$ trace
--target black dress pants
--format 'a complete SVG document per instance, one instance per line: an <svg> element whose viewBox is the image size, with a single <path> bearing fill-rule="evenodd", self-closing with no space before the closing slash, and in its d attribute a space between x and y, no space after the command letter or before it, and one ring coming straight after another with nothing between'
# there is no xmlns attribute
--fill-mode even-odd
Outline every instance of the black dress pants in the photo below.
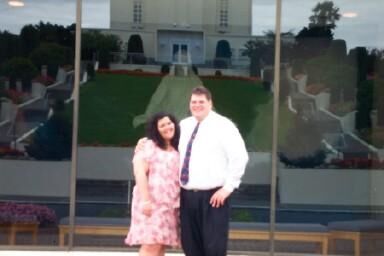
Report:
<svg viewBox="0 0 384 256"><path fill-rule="evenodd" d="M218 189L218 188L210 190L200 190L198 191L181 189L180 209L181 229L181 239L182 247L186 256L226 256L229 224L229 199L228 197L224 205L218 208L213 208L209 203L210 198Z"/></svg>

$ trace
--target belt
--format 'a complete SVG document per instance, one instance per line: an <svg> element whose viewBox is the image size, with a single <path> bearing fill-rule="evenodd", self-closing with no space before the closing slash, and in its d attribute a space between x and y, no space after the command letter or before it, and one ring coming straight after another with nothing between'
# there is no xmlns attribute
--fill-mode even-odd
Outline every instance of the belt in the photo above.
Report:
<svg viewBox="0 0 384 256"><path fill-rule="evenodd" d="M188 192L212 192L216 191L222 187L214 187L216 188L208 189L191 189L193 188L189 189L183 188L181 189Z"/></svg>

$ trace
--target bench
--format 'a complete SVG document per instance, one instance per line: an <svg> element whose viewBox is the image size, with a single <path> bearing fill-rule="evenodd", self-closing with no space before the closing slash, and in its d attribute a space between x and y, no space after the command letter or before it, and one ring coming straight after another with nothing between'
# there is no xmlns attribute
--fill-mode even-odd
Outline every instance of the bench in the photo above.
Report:
<svg viewBox="0 0 384 256"><path fill-rule="evenodd" d="M10 223L6 224L0 224L0 230L5 231L3 232L8 233L8 241L9 245L15 245L16 243L16 237L17 233L24 233L28 232L32 234L32 240L33 244L36 244L37 240L38 226L40 225L37 223Z"/></svg>
<svg viewBox="0 0 384 256"><path fill-rule="evenodd" d="M126 236L129 230L130 220L129 218L125 218L89 217L76 217L75 220L74 230L74 234L79 235L105 235ZM65 246L65 238L69 233L69 217L65 217L60 220L59 227L59 246Z"/></svg>
<svg viewBox="0 0 384 256"><path fill-rule="evenodd" d="M319 224L293 223L276 223L275 240L277 240L311 242L319 243L321 246L321 251L323 255L327 255L328 247L328 235L327 228L324 226ZM74 233L77 235L107 235L124 236L128 233L130 221L128 218L113 218L81 217L76 217L75 220ZM230 227L229 238L235 240L239 240L243 239L248 240L269 240L269 223L261 223L231 222ZM59 225L59 246L65 246L65 238L69 231L69 218L67 217L61 219Z"/></svg>
<svg viewBox="0 0 384 256"><path fill-rule="evenodd" d="M275 226L274 239L282 241L293 241L310 242L319 243L321 247L321 251L322 255L327 255L328 251L328 230L326 226L320 224L302 223L276 223ZM240 240L270 240L270 234L269 230L270 226L269 223L241 222L231 222L230 225L229 239Z"/></svg>
<svg viewBox="0 0 384 256"><path fill-rule="evenodd" d="M361 242L363 239L372 240L380 240L384 241L384 221L368 219L366 220L339 221L330 222L328 223L329 235L330 249L333 250L334 246L335 240L339 239L342 240L352 240L354 247L354 256L361 256Z"/></svg>

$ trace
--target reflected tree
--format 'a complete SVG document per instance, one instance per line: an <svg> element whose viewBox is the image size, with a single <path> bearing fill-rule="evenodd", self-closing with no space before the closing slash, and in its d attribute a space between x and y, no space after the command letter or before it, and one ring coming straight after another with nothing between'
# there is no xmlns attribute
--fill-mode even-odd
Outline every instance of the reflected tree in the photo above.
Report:
<svg viewBox="0 0 384 256"><path fill-rule="evenodd" d="M329 47L333 38L333 31L336 27L336 22L340 19L339 8L335 6L332 1L326 1L320 2L312 9L313 14L309 18L309 22L308 27L304 27L296 36L296 41L295 54L296 58L306 59L323 54L325 50Z"/></svg>
<svg viewBox="0 0 384 256"><path fill-rule="evenodd" d="M309 26L310 28L315 27L320 27L324 28L335 29L336 27L336 22L340 19L341 15L339 13L339 8L335 6L333 2L331 1L324 1L316 4L316 5L312 10L313 14L309 18L310 21Z"/></svg>
<svg viewBox="0 0 384 256"><path fill-rule="evenodd" d="M71 155L72 137L72 124L70 119L67 115L65 111L65 106L63 101L56 101L53 107L53 114L43 125L39 127L33 135L31 142L28 146L25 147L28 155L38 160L58 160L69 159Z"/></svg>

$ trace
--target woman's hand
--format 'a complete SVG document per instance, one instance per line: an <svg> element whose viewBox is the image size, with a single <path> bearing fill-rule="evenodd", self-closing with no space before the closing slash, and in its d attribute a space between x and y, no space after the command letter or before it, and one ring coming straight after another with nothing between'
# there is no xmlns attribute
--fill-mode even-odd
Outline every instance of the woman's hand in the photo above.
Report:
<svg viewBox="0 0 384 256"><path fill-rule="evenodd" d="M147 200L148 201L141 202L141 209L144 215L147 215L145 216L150 217L152 213L152 205L151 201Z"/></svg>
<svg viewBox="0 0 384 256"><path fill-rule="evenodd" d="M134 153L135 151L135 153L144 149L144 146L148 139L145 137L141 138L140 138L137 143L135 147Z"/></svg>

